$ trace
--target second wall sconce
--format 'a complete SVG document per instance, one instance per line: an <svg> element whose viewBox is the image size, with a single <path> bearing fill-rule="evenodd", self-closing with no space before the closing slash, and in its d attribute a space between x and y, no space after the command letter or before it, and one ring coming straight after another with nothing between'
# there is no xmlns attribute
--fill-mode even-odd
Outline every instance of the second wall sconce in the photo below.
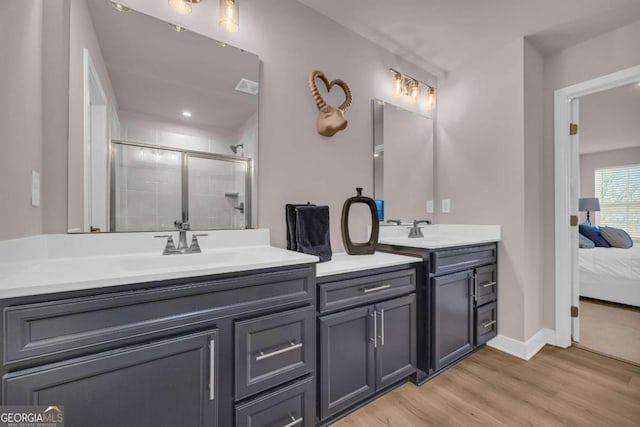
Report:
<svg viewBox="0 0 640 427"><path fill-rule="evenodd" d="M423 82L408 75L401 73L393 68L389 68L392 74L392 97L407 97L410 104L417 104L419 101L423 91L422 88L424 87L423 107L428 110L433 110L436 106L436 97L437 89Z"/></svg>

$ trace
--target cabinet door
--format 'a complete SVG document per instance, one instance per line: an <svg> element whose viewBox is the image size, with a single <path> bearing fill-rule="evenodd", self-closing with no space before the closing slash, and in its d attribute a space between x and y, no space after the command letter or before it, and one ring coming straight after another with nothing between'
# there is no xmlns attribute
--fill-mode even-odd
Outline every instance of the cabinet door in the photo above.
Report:
<svg viewBox="0 0 640 427"><path fill-rule="evenodd" d="M376 388L380 389L407 377L415 372L416 362L416 302L415 293L411 295L376 304L375 309L378 319L377 331L378 335L376 354Z"/></svg>
<svg viewBox="0 0 640 427"><path fill-rule="evenodd" d="M375 389L374 351L373 342L374 309L372 305L325 316L319 318L320 344L320 417L324 419L344 409L374 393Z"/></svg>
<svg viewBox="0 0 640 427"><path fill-rule="evenodd" d="M433 335L434 369L439 370L469 352L473 349L473 297L472 293L473 285L473 274L472 270L462 272L434 278L432 279L434 308L433 313Z"/></svg>
<svg viewBox="0 0 640 427"><path fill-rule="evenodd" d="M4 405L64 405L65 423L70 426L112 427L171 426L217 426L218 369L217 365L219 349L217 343L218 333L216 329L209 331L77 359L5 375L3 379Z"/></svg>

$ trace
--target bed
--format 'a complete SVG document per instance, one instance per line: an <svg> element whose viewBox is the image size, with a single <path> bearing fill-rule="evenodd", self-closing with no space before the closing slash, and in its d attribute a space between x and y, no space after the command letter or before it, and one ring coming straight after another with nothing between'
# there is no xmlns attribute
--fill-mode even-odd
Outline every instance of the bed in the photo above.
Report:
<svg viewBox="0 0 640 427"><path fill-rule="evenodd" d="M579 268L580 296L636 306L640 306L640 242L636 241L631 249L607 248L579 249Z"/></svg>

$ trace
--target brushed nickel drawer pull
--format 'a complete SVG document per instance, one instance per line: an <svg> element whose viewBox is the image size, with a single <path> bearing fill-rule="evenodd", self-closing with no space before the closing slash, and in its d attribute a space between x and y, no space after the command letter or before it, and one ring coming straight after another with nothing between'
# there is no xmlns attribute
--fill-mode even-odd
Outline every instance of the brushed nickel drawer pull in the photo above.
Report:
<svg viewBox="0 0 640 427"><path fill-rule="evenodd" d="M210 373L209 396L210 400L215 400L215 339L210 339L210 356L209 365Z"/></svg>
<svg viewBox="0 0 640 427"><path fill-rule="evenodd" d="M366 294L372 292L382 291L382 290L390 288L391 286L390 284L386 284L386 285L377 286L377 287L368 288L364 288L363 291Z"/></svg>
<svg viewBox="0 0 640 427"><path fill-rule="evenodd" d="M373 319L373 338L370 340L372 340L374 344L374 348L377 348L377 312L375 309L371 315Z"/></svg>
<svg viewBox="0 0 640 427"><path fill-rule="evenodd" d="M384 346L385 342L384 333L384 329L385 325L384 320L384 309L381 309L380 311L381 325L381 346Z"/></svg>
<svg viewBox="0 0 640 427"><path fill-rule="evenodd" d="M283 426L284 427L292 427L302 423L303 421L303 417L296 418L291 415L290 416L290 417L292 421L289 423Z"/></svg>
<svg viewBox="0 0 640 427"><path fill-rule="evenodd" d="M261 350L259 356L256 356L256 361L260 361L268 358L301 348L303 347L303 343L294 344L293 342L290 342L290 345L281 349L272 352L264 354Z"/></svg>
<svg viewBox="0 0 640 427"><path fill-rule="evenodd" d="M483 284L482 283L483 288L486 288L491 287L496 285L498 283L495 281L491 282Z"/></svg>
<svg viewBox="0 0 640 427"><path fill-rule="evenodd" d="M496 320L491 320L489 321L483 322L482 325L483 328L487 328L496 323Z"/></svg>

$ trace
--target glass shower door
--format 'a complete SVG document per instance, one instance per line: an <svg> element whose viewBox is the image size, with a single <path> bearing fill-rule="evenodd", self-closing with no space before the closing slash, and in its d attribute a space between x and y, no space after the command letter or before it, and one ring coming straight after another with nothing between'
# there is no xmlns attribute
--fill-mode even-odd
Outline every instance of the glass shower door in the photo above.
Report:
<svg viewBox="0 0 640 427"><path fill-rule="evenodd" d="M119 144L113 144L111 219L111 230L119 232L148 231L159 231L174 230L174 220L182 218L182 153L170 150L132 145Z"/></svg>
<svg viewBox="0 0 640 427"><path fill-rule="evenodd" d="M192 229L208 230L221 229L242 229L247 228L248 206L248 159L231 159L227 157L203 156L189 154L187 163L188 189L188 205L189 219Z"/></svg>

